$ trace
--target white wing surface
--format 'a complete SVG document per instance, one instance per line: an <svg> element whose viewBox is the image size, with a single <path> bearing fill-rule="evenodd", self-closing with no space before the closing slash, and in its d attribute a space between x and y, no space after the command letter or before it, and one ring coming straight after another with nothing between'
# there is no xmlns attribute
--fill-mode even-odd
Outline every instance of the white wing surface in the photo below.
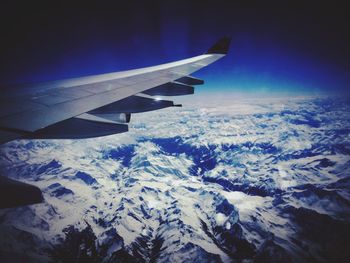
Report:
<svg viewBox="0 0 350 263"><path fill-rule="evenodd" d="M0 144L18 138L44 138L48 139L67 138L86 138L107 135L127 131L127 123L132 113L158 109L175 105L170 101L154 100L151 96L160 95L167 96L192 94L194 90L193 86L204 82L189 75L223 57L227 52L230 42L229 38L223 38L210 48L206 54L178 61L150 67L125 71L55 81L9 88L3 91L0 98Z"/></svg>

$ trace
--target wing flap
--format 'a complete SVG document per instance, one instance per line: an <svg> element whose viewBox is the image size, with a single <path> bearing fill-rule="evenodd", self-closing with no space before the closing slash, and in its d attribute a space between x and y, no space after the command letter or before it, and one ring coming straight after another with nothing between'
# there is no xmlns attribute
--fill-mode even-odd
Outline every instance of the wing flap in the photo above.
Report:
<svg viewBox="0 0 350 263"><path fill-rule="evenodd" d="M121 133L128 131L128 126L124 124L117 123L104 119L94 116L90 119L87 115L79 118L71 118L54 124L29 134L25 137L28 139L78 139L98 137Z"/></svg>
<svg viewBox="0 0 350 263"><path fill-rule="evenodd" d="M188 85L200 85L204 84L204 81L200 79L190 76L186 76L182 77L178 79L176 79L176 82L182 83Z"/></svg>
<svg viewBox="0 0 350 263"><path fill-rule="evenodd" d="M102 114L125 113L137 113L151 111L174 106L173 101L163 100L154 99L140 96L131 96L124 99L96 109L89 112L91 114Z"/></svg>
<svg viewBox="0 0 350 263"><path fill-rule="evenodd" d="M114 113L95 113L91 114L91 115L108 120L119 123L129 123L131 118L131 114L129 113L118 113L112 112ZM78 115L81 116L83 116L82 115ZM82 114L84 115L86 114Z"/></svg>
<svg viewBox="0 0 350 263"><path fill-rule="evenodd" d="M194 87L185 84L173 82L169 82L145 91L142 93L152 96L177 96L194 94Z"/></svg>

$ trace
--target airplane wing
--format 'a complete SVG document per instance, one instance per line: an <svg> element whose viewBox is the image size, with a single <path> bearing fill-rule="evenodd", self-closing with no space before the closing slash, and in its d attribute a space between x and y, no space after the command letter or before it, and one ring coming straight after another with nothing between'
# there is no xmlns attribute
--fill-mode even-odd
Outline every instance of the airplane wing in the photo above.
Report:
<svg viewBox="0 0 350 263"><path fill-rule="evenodd" d="M223 57L227 54L230 43L230 38L222 38L209 49L205 54L182 60L155 66L131 70L42 83L5 88L1 90L0 101L0 144L16 139L69 139L88 138L114 134L128 131L128 124L131 114L135 113L161 109L166 107L179 106L168 100L157 100L152 96L172 96L194 94L194 85L204 84L202 80L192 77L191 74ZM37 187L0 176L0 208L36 203L42 201L41 191Z"/></svg>
<svg viewBox="0 0 350 263"><path fill-rule="evenodd" d="M0 98L0 144L19 138L67 139L86 138L108 135L127 131L128 128L126 124L130 119L130 114L173 106L172 101L157 101L151 96L171 96L192 94L195 90L192 85L203 84L200 80L189 75L223 57L227 53L230 42L229 38L223 38L211 47L205 54L178 61L150 67L119 72L110 73L29 85L2 90Z"/></svg>

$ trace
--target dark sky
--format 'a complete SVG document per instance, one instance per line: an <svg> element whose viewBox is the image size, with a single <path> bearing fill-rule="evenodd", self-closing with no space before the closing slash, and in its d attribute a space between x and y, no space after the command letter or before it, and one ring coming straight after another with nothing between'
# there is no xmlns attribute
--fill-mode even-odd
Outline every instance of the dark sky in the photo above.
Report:
<svg viewBox="0 0 350 263"><path fill-rule="evenodd" d="M239 2L229 1L114 1L112 5L104 1L96 1L94 5L88 4L73 4L65 1L54 4L45 2L21 1L10 1L1 5L0 12L1 47L0 52L0 83L32 82L102 73L146 66L177 60L202 53L221 36L232 36L231 52L225 59L197 74L197 76L206 78L209 88L223 88L237 90L269 90L326 91L337 94L346 92L350 78L350 47L349 16L345 4L320 3L320 1L279 1L252 5L250 1Z"/></svg>

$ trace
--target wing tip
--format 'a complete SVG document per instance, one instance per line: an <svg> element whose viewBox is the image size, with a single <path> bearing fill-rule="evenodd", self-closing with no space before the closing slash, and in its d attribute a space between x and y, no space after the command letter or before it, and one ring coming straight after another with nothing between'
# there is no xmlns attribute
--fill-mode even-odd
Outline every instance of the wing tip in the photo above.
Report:
<svg viewBox="0 0 350 263"><path fill-rule="evenodd" d="M230 46L231 40L231 38L229 37L224 37L220 39L212 46L211 46L205 54L227 54Z"/></svg>

